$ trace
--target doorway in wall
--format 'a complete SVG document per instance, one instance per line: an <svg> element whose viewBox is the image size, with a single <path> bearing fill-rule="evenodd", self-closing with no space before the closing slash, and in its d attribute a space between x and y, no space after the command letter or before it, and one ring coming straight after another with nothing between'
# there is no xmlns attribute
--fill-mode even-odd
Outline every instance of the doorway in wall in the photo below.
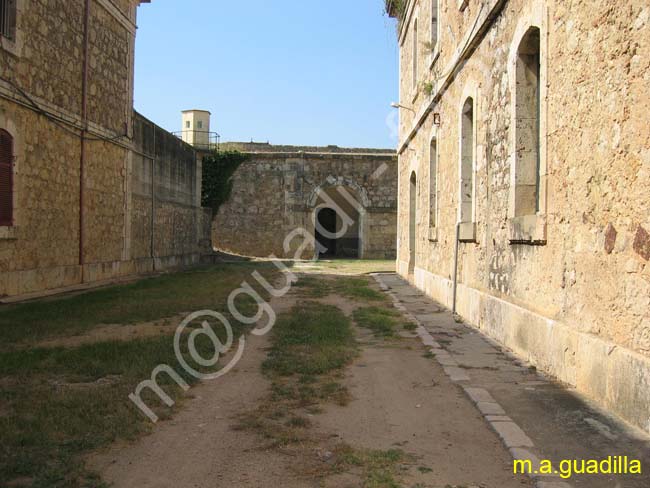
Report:
<svg viewBox="0 0 650 488"><path fill-rule="evenodd" d="M320 245L316 257L327 259L337 258L356 259L362 257L362 219L361 208L356 193L350 189L342 186L334 186L324 189L316 205L316 221L315 238Z"/></svg>
<svg viewBox="0 0 650 488"><path fill-rule="evenodd" d="M317 217L319 225L316 229L316 241L320 244L319 251L319 258L323 258L327 259L337 256L337 239L331 236L337 232L337 215L335 210L330 208L323 208L319 210Z"/></svg>

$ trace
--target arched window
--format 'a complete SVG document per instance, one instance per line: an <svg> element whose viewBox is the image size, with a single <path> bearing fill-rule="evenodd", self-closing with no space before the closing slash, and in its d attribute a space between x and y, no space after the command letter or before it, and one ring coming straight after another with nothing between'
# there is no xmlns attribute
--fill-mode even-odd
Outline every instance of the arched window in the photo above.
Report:
<svg viewBox="0 0 650 488"><path fill-rule="evenodd" d="M460 192L460 223L471 223L474 219L473 211L474 207L474 183L473 179L474 167L474 153L475 141L474 118L474 100L470 97L465 102L462 109L461 118L461 154L460 169L461 173Z"/></svg>
<svg viewBox="0 0 650 488"><path fill-rule="evenodd" d="M418 78L418 58L419 54L418 45L418 22L416 18L414 22L413 35L413 50L412 54L413 58L413 88L417 88Z"/></svg>
<svg viewBox="0 0 650 488"><path fill-rule="evenodd" d="M430 191L429 190L430 204L430 227L434 229L437 225L437 141L434 137L430 142L429 165Z"/></svg>
<svg viewBox="0 0 650 488"><path fill-rule="evenodd" d="M13 226L13 163L14 159L13 148L13 137L7 131L0 129L0 226Z"/></svg>
<svg viewBox="0 0 650 488"><path fill-rule="evenodd" d="M515 109L516 113L515 138L515 188L514 213L515 217L534 215L540 210L541 138L541 117L540 48L540 30L534 26L526 34L519 45L516 62L516 80Z"/></svg>

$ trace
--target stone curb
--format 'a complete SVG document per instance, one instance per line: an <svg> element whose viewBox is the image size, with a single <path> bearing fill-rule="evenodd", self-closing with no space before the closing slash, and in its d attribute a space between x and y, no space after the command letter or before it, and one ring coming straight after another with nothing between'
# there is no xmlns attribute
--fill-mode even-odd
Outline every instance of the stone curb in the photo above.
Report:
<svg viewBox="0 0 650 488"><path fill-rule="evenodd" d="M540 464L539 458L526 448L534 448L534 443L516 423L508 416L503 408L494 399L486 389L461 384L463 390L468 397L477 407L490 427L495 431L511 454L513 460L528 459L533 462L533 471L537 471ZM417 334L423 343L434 356L435 360L443 369L445 373L454 383L467 382L471 381L467 371L459 367L452 355L439 344L435 340L418 318L410 313L401 301L382 280L380 275L372 275L379 285L380 289L392 299L394 307L401 312L410 321L418 325ZM548 480L555 475L542 475L533 473L527 474L535 483L536 488L574 488L564 481ZM494 347L499 347L498 343L486 337L489 343ZM518 360L513 354L510 359Z"/></svg>

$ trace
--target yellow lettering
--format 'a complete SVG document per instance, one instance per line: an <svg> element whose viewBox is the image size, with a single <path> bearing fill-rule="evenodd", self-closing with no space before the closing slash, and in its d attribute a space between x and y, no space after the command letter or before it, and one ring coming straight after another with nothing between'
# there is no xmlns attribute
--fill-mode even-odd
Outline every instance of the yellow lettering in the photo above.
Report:
<svg viewBox="0 0 650 488"><path fill-rule="evenodd" d="M566 479L571 477L571 461L569 460L562 460L560 463L560 468L561 478Z"/></svg>
<svg viewBox="0 0 650 488"><path fill-rule="evenodd" d="M598 474L599 472L599 465L597 461L595 460L588 460L587 462L586 469L586 473L589 474Z"/></svg>
<svg viewBox="0 0 650 488"><path fill-rule="evenodd" d="M553 474L553 469L552 462L549 460L542 460L540 463L539 474Z"/></svg>

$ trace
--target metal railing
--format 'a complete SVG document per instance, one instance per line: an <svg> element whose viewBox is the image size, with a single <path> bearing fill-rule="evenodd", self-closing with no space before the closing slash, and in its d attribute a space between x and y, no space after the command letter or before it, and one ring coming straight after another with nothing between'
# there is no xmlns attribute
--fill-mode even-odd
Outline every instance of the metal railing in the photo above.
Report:
<svg viewBox="0 0 650 488"><path fill-rule="evenodd" d="M220 134L213 132L194 130L185 130L183 131L175 132L172 134L198 150L211 151L219 151L220 139Z"/></svg>

